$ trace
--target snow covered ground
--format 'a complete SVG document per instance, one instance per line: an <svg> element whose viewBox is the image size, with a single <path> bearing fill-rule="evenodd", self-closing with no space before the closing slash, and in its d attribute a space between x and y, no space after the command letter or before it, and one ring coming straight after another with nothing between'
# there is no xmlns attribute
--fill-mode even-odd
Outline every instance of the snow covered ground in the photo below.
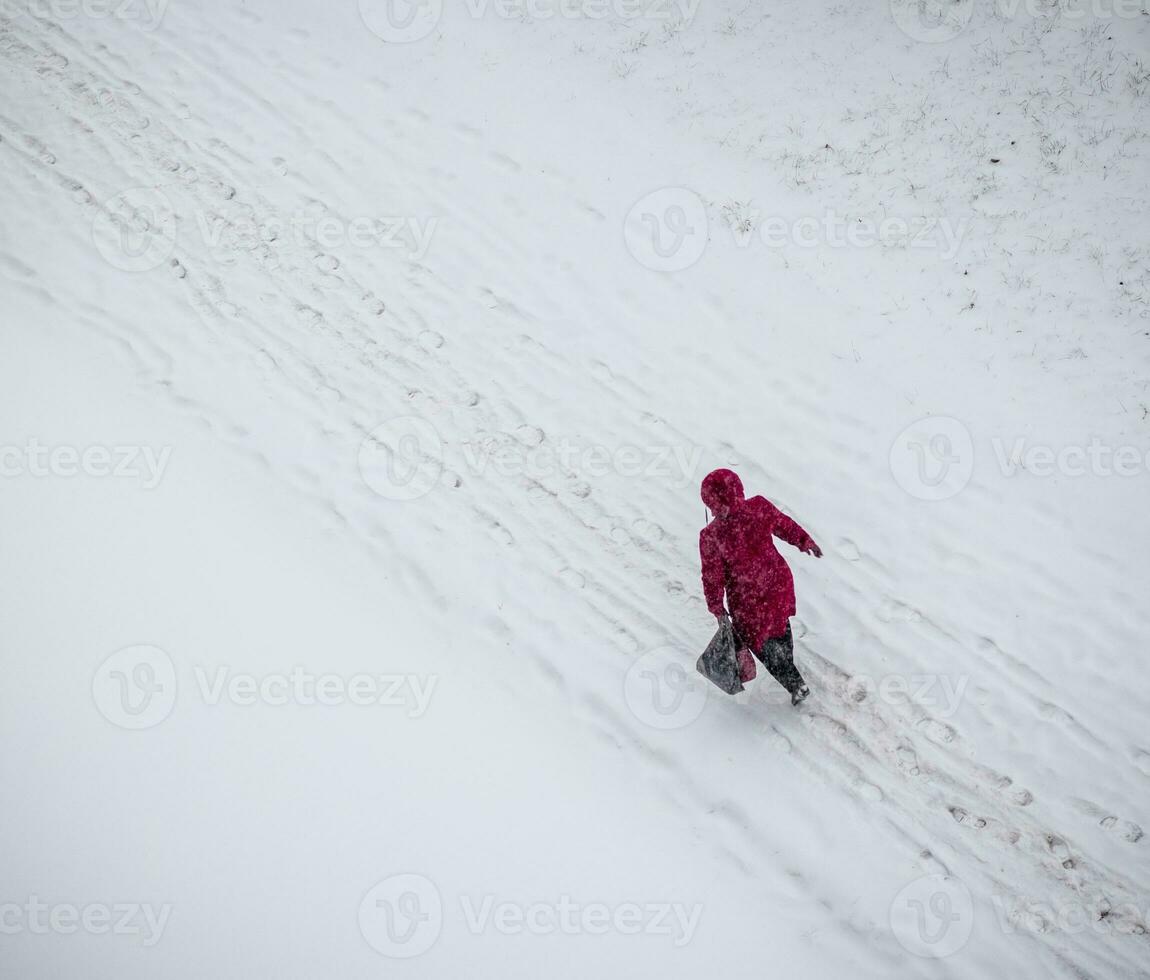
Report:
<svg viewBox="0 0 1150 980"><path fill-rule="evenodd" d="M373 0L8 0L0 6L0 283L0 612L1 622L0 974L15 977L699 977L1150 977L1150 947L1148 594L1150 11L1145 0L862 0L501 2ZM767 678L732 700L704 687L692 664L713 630L698 581L699 480L724 464L806 526L825 551L821 562L787 551L798 582L797 659L815 693L796 711Z"/></svg>

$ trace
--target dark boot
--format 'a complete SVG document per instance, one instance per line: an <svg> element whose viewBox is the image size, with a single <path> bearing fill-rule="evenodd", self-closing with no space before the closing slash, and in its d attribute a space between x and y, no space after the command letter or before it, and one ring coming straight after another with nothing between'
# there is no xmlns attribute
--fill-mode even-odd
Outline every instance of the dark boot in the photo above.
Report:
<svg viewBox="0 0 1150 980"><path fill-rule="evenodd" d="M755 653L771 674L791 695L792 705L797 705L809 695L809 689L793 661L793 638L790 625L782 636L769 638L764 643L761 650Z"/></svg>

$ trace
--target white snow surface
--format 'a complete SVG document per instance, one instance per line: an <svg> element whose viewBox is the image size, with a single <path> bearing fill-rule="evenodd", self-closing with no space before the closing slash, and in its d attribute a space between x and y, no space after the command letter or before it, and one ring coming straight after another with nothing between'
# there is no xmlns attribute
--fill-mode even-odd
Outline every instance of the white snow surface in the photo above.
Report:
<svg viewBox="0 0 1150 980"><path fill-rule="evenodd" d="M921 40L900 0L703 1L670 21L671 4L576 17L426 0L441 15L425 37L401 44L378 36L382 5L366 0L182 0L118 3L11 0L0 9L1 548L0 975L21 978L358 977L1150 977L1150 820L1149 518L1150 344L1150 17L1145 4L975 4L945 39ZM714 629L699 588L700 478L722 464L797 519L824 548L821 561L782 547L797 581L796 659L815 693L794 710L764 673L735 699L707 688L692 666ZM694 263L672 271L642 252L644 213L690 223ZM70 474L66 451L43 472L27 461L31 441L50 450L128 447L137 469ZM379 684L383 704L289 694L292 671ZM844 227L902 218L929 234L845 245L820 230L828 213ZM1030 454L1016 467L1003 452L1126 447L1127 471ZM765 219L806 223L812 243L765 244ZM84 910L140 906L121 929ZM363 241L353 231L372 218L403 230Z"/></svg>

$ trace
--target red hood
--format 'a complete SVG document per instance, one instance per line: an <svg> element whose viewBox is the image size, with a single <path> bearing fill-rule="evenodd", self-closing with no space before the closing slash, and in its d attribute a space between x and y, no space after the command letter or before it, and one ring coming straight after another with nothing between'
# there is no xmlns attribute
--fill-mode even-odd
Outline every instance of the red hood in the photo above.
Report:
<svg viewBox="0 0 1150 980"><path fill-rule="evenodd" d="M716 516L725 517L730 511L745 499L743 485L737 474L728 469L718 469L706 475L701 486L701 496L704 503Z"/></svg>

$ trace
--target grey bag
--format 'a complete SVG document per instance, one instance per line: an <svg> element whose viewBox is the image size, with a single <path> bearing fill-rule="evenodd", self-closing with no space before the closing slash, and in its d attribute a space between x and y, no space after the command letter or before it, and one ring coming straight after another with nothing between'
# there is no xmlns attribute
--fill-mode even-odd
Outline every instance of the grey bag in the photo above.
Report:
<svg viewBox="0 0 1150 980"><path fill-rule="evenodd" d="M730 696L744 691L737 654L737 643L732 624L726 620L720 627L697 662L696 667L701 674Z"/></svg>

